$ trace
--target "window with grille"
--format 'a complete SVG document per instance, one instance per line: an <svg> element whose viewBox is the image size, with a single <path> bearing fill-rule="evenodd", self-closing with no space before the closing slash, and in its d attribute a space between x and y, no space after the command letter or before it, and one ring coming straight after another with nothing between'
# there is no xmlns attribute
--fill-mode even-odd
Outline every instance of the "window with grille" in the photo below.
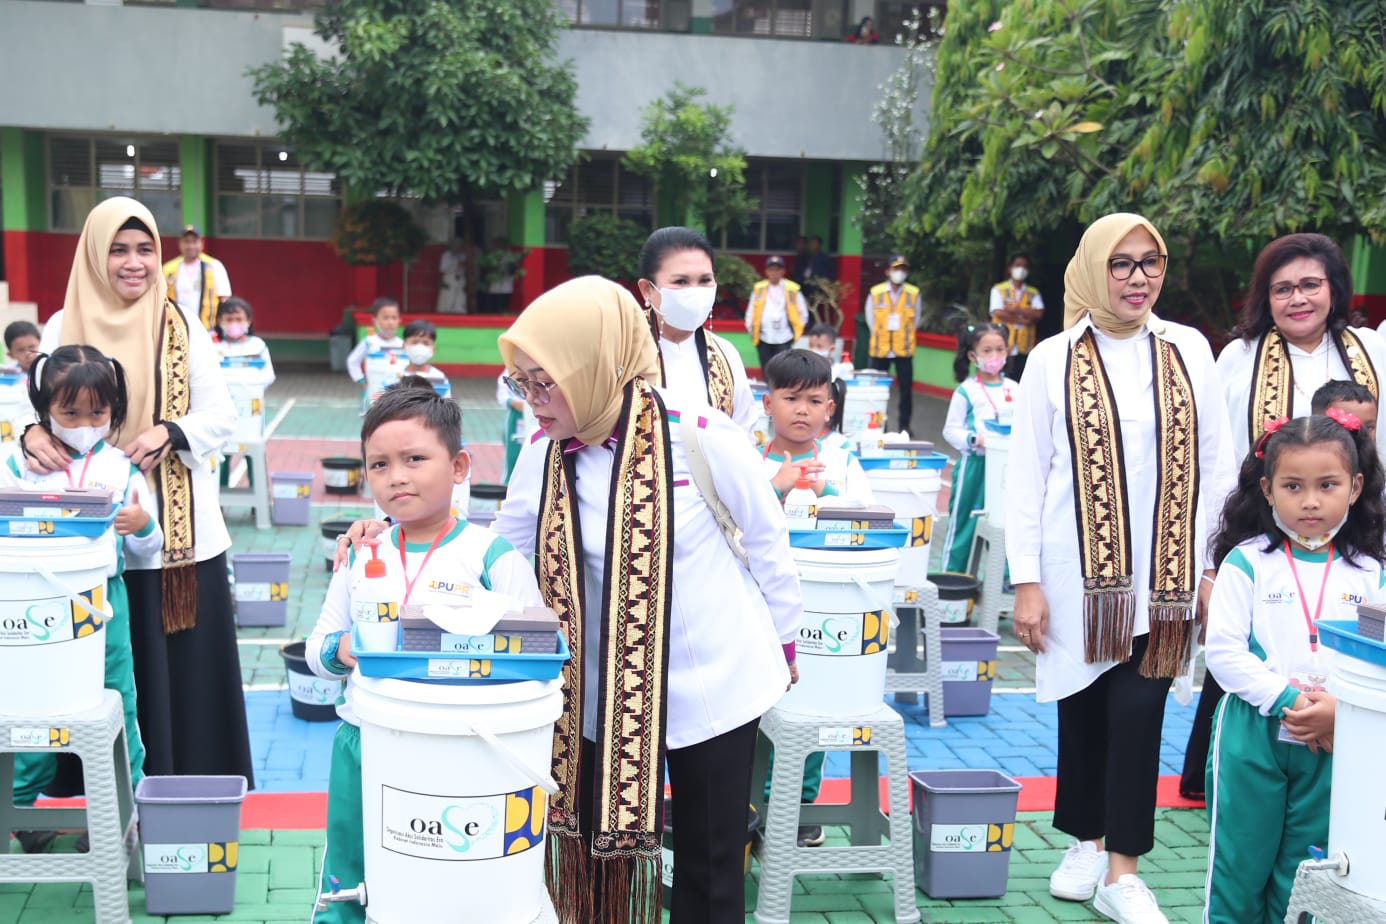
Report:
<svg viewBox="0 0 1386 924"><path fill-rule="evenodd" d="M744 174L747 197L753 205L743 225L724 230L718 243L721 249L789 254L793 253L796 239L802 232L802 221L804 174L801 165L794 163L749 163Z"/></svg>
<svg viewBox="0 0 1386 924"><path fill-rule="evenodd" d="M553 245L567 245L568 229L574 219L597 213L607 213L631 220L643 229L653 230L655 203L654 185L650 180L623 167L619 157L605 156L583 161L574 166L562 180L546 182L544 187L545 203L546 243Z"/></svg>
<svg viewBox="0 0 1386 924"><path fill-rule="evenodd" d="M658 29L665 20L661 8L663 0L558 0L557 4L564 17L573 25L579 27L647 29Z"/></svg>
<svg viewBox="0 0 1386 924"><path fill-rule="evenodd" d="M99 202L114 196L129 196L142 202L152 213L162 234L176 234L182 225L181 172L177 142L112 136L88 137L54 134L48 136L49 226L54 231L80 232L90 210Z"/></svg>
<svg viewBox="0 0 1386 924"><path fill-rule="evenodd" d="M712 29L713 33L773 37L814 38L814 13L812 0L712 0Z"/></svg>
<svg viewBox="0 0 1386 924"><path fill-rule="evenodd" d="M229 237L326 239L331 236L342 201L341 183L335 174L305 169L293 151L273 142L217 142L215 146L216 235Z"/></svg>

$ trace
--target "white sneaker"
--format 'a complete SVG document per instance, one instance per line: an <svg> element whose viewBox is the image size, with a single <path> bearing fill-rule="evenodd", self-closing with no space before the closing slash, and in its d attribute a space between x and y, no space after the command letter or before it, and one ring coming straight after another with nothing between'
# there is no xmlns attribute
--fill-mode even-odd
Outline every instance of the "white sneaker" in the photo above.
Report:
<svg viewBox="0 0 1386 924"><path fill-rule="evenodd" d="M1098 851L1094 843L1070 838L1068 848L1060 865L1051 875L1049 881L1049 893L1056 898L1072 901L1087 901L1093 898L1099 884L1106 876L1108 868L1106 851Z"/></svg>
<svg viewBox="0 0 1386 924"><path fill-rule="evenodd" d="M1154 895L1140 878L1133 874L1124 874L1111 884L1104 883L1097 888L1094 907L1107 917L1122 924L1168 924L1167 918L1159 909Z"/></svg>

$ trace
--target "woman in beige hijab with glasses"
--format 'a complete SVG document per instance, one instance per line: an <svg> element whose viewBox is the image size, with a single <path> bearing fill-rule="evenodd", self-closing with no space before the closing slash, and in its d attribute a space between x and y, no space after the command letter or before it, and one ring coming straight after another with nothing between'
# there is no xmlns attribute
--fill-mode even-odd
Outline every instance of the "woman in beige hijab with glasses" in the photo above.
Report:
<svg viewBox="0 0 1386 924"><path fill-rule="evenodd" d="M666 759L677 812L671 921L675 924L719 924L744 921L743 852L757 722L789 685L802 604L783 513L741 428L703 403L688 408L649 382L658 374L658 357L644 316L628 291L602 278L584 277L561 285L532 303L499 341L512 387L530 402L542 431L522 452L494 528L524 554L536 554L541 593L562 619L574 657L565 670L565 710L556 732L554 770L561 787L547 815L554 846L549 881L562 922L656 922L660 919L658 869L663 755ZM702 453L713 461L710 480L738 526L755 571L742 564L721 531L691 471L685 437L694 431Z"/></svg>
<svg viewBox="0 0 1386 924"><path fill-rule="evenodd" d="M79 239L63 307L46 324L40 346L44 353L66 344L88 344L120 361L125 371L129 410L124 427L107 435L146 474L155 494L165 546L153 560L129 560L125 576L129 596L138 710L148 774L241 774L254 784L226 562L230 539L219 509L217 479L211 460L228 438L236 415L207 331L168 300L161 270L161 242L153 215L138 201L119 196L99 203L89 214ZM34 471L55 471L70 462L47 431L33 425L23 433L23 448Z"/></svg>
<svg viewBox="0 0 1386 924"><path fill-rule="evenodd" d="M1036 654L1037 700L1058 702L1058 774L1054 826L1070 836L1070 846L1050 881L1051 895L1076 902L1094 899L1097 910L1113 920L1142 924L1165 922L1156 900L1137 874L1138 857L1151 850L1163 713L1171 679L1187 668L1191 644L1212 582L1207 543L1234 477L1226 413L1211 351L1201 333L1152 314L1165 279L1168 251L1155 226L1139 215L1120 213L1101 217L1086 230L1065 275L1065 330L1032 350L1020 387L1007 480L1007 552L1016 594L1014 626L1017 639Z"/></svg>

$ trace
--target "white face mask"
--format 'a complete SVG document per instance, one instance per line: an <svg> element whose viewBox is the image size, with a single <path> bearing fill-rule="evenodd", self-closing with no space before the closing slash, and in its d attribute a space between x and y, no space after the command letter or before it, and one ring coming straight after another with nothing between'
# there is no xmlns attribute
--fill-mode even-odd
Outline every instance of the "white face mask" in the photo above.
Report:
<svg viewBox="0 0 1386 924"><path fill-rule="evenodd" d="M677 289L658 288L661 300L657 310L666 324L679 330L694 331L701 327L707 320L712 310L717 290L715 286L691 286Z"/></svg>
<svg viewBox="0 0 1386 924"><path fill-rule="evenodd" d="M434 348L425 344L412 344L406 346L404 351L406 356L412 365L421 366L427 364L434 354Z"/></svg>
<svg viewBox="0 0 1386 924"><path fill-rule="evenodd" d="M1299 534L1285 523L1276 510L1272 507L1273 520L1279 529L1288 537L1311 552L1316 551L1331 542L1336 535L1346 523L1350 510L1345 513L1341 521L1323 534L1315 537L1306 537Z"/></svg>
<svg viewBox="0 0 1386 924"><path fill-rule="evenodd" d="M826 349L814 349L810 351L830 360L834 359L834 353L833 349L830 348Z"/></svg>
<svg viewBox="0 0 1386 924"><path fill-rule="evenodd" d="M1011 269L1011 276L1014 281L1019 282L1023 282L1028 276L1028 269L1021 266L1017 266Z"/></svg>
<svg viewBox="0 0 1386 924"><path fill-rule="evenodd" d="M900 285L904 283L908 274L906 270L890 270L888 277L890 282L896 285Z"/></svg>
<svg viewBox="0 0 1386 924"><path fill-rule="evenodd" d="M110 424L97 427L66 428L54 422L50 422L50 430L56 438L75 451L84 455L88 452L110 432Z"/></svg>

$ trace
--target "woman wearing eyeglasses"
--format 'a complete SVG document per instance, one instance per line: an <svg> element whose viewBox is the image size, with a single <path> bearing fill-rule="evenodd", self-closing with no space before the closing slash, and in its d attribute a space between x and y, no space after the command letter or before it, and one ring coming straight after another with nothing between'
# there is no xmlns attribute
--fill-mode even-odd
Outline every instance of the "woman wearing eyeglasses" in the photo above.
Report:
<svg viewBox="0 0 1386 924"><path fill-rule="evenodd" d="M1233 434L1236 461L1241 462L1268 420L1310 415L1312 394L1327 381L1352 379L1380 397L1382 375L1386 375L1386 342L1373 330L1348 327L1353 283L1344 257L1336 242L1321 234L1299 233L1280 237L1263 248L1255 263L1236 339L1221 352L1216 365L1225 390ZM1378 430L1378 450L1386 450L1386 431Z"/></svg>
<svg viewBox="0 0 1386 924"><path fill-rule="evenodd" d="M1213 573L1206 541L1234 479L1224 402L1209 344L1196 329L1162 320L1152 313L1165 277L1167 250L1155 226L1139 215L1120 213L1103 217L1087 228L1065 274L1065 331L1040 343L1031 353L1020 385L1008 475L1006 536L1011 578L1016 585L1015 634L1036 656L1037 700L1058 703L1057 787L1054 826L1069 836L1069 847L1049 881L1050 894L1070 901L1088 901L1111 920L1155 924L1164 920L1156 899L1137 874L1139 857L1152 849L1162 721L1170 682L1185 666Z"/></svg>

